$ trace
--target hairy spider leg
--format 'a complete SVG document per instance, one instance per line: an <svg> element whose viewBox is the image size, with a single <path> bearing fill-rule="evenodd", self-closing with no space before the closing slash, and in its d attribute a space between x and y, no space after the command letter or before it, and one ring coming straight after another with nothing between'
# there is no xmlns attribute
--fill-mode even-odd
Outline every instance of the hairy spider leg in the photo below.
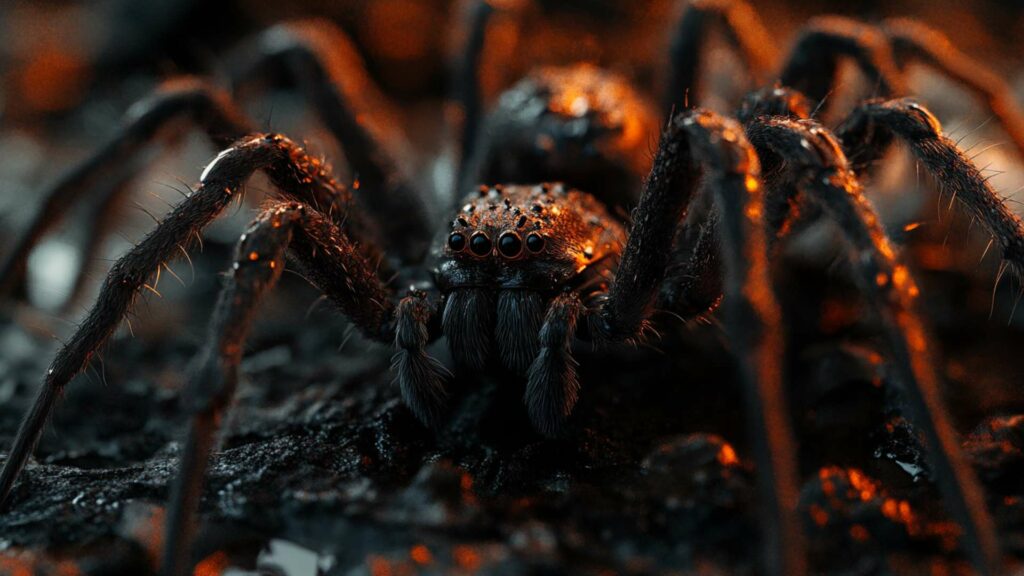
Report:
<svg viewBox="0 0 1024 576"><path fill-rule="evenodd" d="M669 49L669 72L662 101L666 118L672 110L681 111L700 102L703 95L702 76L704 49L708 34L716 28L720 28L725 37L738 53L749 76L756 83L763 82L778 59L778 47L757 13L748 3L736 0L697 0L687 3L672 32Z"/></svg>
<svg viewBox="0 0 1024 576"><path fill-rule="evenodd" d="M1013 142L1019 153L1024 157L1024 113L1016 101L1013 90L1002 77L983 62L970 57L957 49L950 39L940 32L912 19L897 18L884 21L881 28L892 44L897 64L902 67L914 64L921 64L947 76L975 95L998 121Z"/></svg>
<svg viewBox="0 0 1024 576"><path fill-rule="evenodd" d="M954 428L943 403L925 328L915 308L917 289L908 269L899 259L853 171L849 167L838 140L814 121L761 117L746 125L748 137L762 156L777 155L784 159L793 181L809 202L815 203L838 224L850 246L850 259L854 267L857 283L881 318L887 345L894 358L892 364L914 422L924 432L926 449L935 471L934 477L940 488L950 513L964 530L967 551L979 573L992 576L1001 573L1001 556L994 522L987 510L983 492L959 445Z"/></svg>
<svg viewBox="0 0 1024 576"><path fill-rule="evenodd" d="M911 18L892 18L877 26L835 16L814 18L798 32L797 39L779 73L780 84L802 90L812 102L816 113L834 86L839 57L850 57L874 89L873 97L889 98L903 95L907 91L906 68L914 63L926 66L948 77L975 95L998 121L1019 152L1024 156L1024 114L1007 82L989 66L963 53L941 32ZM726 37L737 51L749 74L755 78L763 78L775 60L776 48L755 10L745 0L704 0L688 3L673 33L670 74L665 101L668 108L682 109L686 102L698 103L701 93L700 64L708 27L717 24L723 28Z"/></svg>
<svg viewBox="0 0 1024 576"><path fill-rule="evenodd" d="M739 123L699 109L675 116L664 133L641 199L633 214L633 227L606 300L589 322L593 338L620 341L638 338L643 334L668 264L673 240L704 170L707 189L713 193L718 210L722 261L724 265L725 311L727 330L738 360L758 473L764 572L775 575L798 575L806 573L806 558L802 529L796 512L798 481L796 448L782 385L781 363L783 343L780 331L779 313L769 278L759 162Z"/></svg>
<svg viewBox="0 0 1024 576"><path fill-rule="evenodd" d="M983 225L1001 250L1001 257L1019 279L1024 272L1024 222L1008 206L974 164L941 129L940 123L930 112L912 99L899 99L887 101L875 100L859 105L839 127L838 135L855 171L864 172L889 148L895 137L906 143L913 154L958 202Z"/></svg>
<svg viewBox="0 0 1024 576"><path fill-rule="evenodd" d="M250 42L240 47L228 60L230 75L236 93L262 79L283 72L307 98L323 123L340 143L347 162L359 184L353 186L353 193L374 219L375 226L379 229L378 240L390 254L396 254L403 264L420 264L427 251L433 232L431 213L423 191L406 175L406 168L395 159L412 157L409 146L399 128L401 123L391 105L369 76L354 44L337 26L327 20L307 20L278 25L260 34Z"/></svg>
<svg viewBox="0 0 1024 576"><path fill-rule="evenodd" d="M719 218L713 205L698 224L694 224L692 216L677 237L672 250L672 255L658 300L657 308L671 312L686 320L703 315L715 309L721 303L722 289L721 259L718 236ZM809 118L811 111L810 103L802 94L790 88L778 86L760 89L747 95L742 102L738 117L743 124L758 116L781 116L795 118ZM788 194L780 193L774 174L779 167L773 165L771 158L761 158L761 167L766 192L763 199L769 255L779 237L776 233L788 219L791 208Z"/></svg>
<svg viewBox="0 0 1024 576"><path fill-rule="evenodd" d="M63 389L72 378L84 369L95 353L109 338L125 316L137 296L161 265L183 253L200 231L220 214L240 192L244 183L255 170L264 170L282 198L306 204L333 206L334 215L352 223L360 220L348 191L336 183L321 163L311 158L292 142L279 135L255 135L237 143L220 154L204 171L199 188L187 199L178 204L154 230L115 263L103 284L96 302L72 337L61 347L47 372L37 397L21 425L0 475L0 509L10 504L11 489L24 467ZM387 342L392 339L390 323L394 307L374 273L375 246L363 240L357 252L339 244L340 256L347 260L345 277L337 281L342 272L313 267L311 279L325 290L368 337Z"/></svg>
<svg viewBox="0 0 1024 576"><path fill-rule="evenodd" d="M310 206L294 202L274 202L264 209L242 236L237 247L233 266L213 312L206 344L196 357L182 399L191 420L169 506L162 573L173 576L191 573L190 551L194 533L195 517L216 435L234 396L244 343L261 299L275 284L283 271L286 255L305 272L321 269L339 271L332 277L319 276L310 278L369 336L383 341L391 331L390 292L374 274L370 265L337 224ZM356 313L369 313L361 318Z"/></svg>
<svg viewBox="0 0 1024 576"><path fill-rule="evenodd" d="M46 232L62 219L69 208L95 190L106 187L100 205L108 204L120 196L120 190L141 168L135 161L144 146L159 137L170 124L184 117L201 127L218 148L226 147L234 140L251 131L250 124L234 106L224 92L199 78L183 77L164 82L148 97L138 102L126 113L123 125L110 140L83 162L67 172L41 194L42 203L24 231L20 233L13 247L0 265L0 292L21 291L27 260L31 251ZM90 236L96 242L103 229L96 228Z"/></svg>
<svg viewBox="0 0 1024 576"><path fill-rule="evenodd" d="M263 212L247 230L237 246L233 268L219 296L213 312L206 344L197 357L182 396L182 403L190 414L190 422L169 502L166 524L162 571L167 576L176 576L191 572L190 552L195 529L195 514L200 498L210 455L215 443L214 436L235 393L243 347L258 305L264 294L274 287L284 268L284 253L291 239L295 223L304 215L302 209L297 206L280 205Z"/></svg>

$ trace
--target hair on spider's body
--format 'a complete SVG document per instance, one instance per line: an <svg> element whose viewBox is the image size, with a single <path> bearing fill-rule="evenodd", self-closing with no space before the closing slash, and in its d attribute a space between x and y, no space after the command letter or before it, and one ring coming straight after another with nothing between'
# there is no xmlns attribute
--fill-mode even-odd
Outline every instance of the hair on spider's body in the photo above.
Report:
<svg viewBox="0 0 1024 576"><path fill-rule="evenodd" d="M385 144L395 128L381 116L383 99L366 74L350 40L328 24L305 22L276 27L244 50L230 83L239 93L264 72L296 82L340 144L361 185L348 189L335 182L328 169L284 136L256 134L230 96L198 79L165 84L96 155L61 179L44 198L43 207L0 268L0 283L8 288L21 282L28 251L65 209L103 179L110 167L127 162L167 124L184 114L203 127L222 151L203 171L198 188L113 266L84 322L57 354L0 473L0 503L16 503L15 484L64 388L109 338L149 279L218 216L254 171L265 171L275 189L240 243L210 323L210 334L181 397L191 419L169 508L163 567L169 576L188 573L193 521L215 435L234 394L243 346L259 300L279 279L285 255L369 339L394 347L393 371L404 402L421 422L435 427L446 420L450 371L427 352L428 345L444 336L459 369L480 370L495 366L523 376L525 409L537 430L555 436L570 415L582 390L571 348L578 339L603 344L635 342L660 312L683 318L706 313L720 304L744 393L758 482L764 572L772 575L800 576L808 570L797 503L800 470L783 390L783 321L769 274L770 247L813 218L827 215L843 233L857 283L880 323L890 360L951 515L963 532L964 546L978 572L993 576L1001 570L1000 546L980 486L962 454L939 392L940 377L916 303L917 287L862 191L860 179L894 139L905 141L927 169L940 176L993 236L1013 270L1024 270L1024 226L924 107L902 96L905 66L918 61L964 81L971 60L904 21L876 27L839 18L817 19L806 27L778 72L779 84L750 93L734 120L685 104L699 99L703 35L710 26L722 25L754 78L764 78L775 57L770 35L742 1L701 0L690 3L676 26L662 123L644 97L622 77L587 64L539 69L505 92L483 122L477 78L491 5L475 3L463 66L456 74L464 117L457 191L446 219L434 227L416 182L404 175ZM886 99L859 103L835 135L812 119L834 85L840 58L852 59ZM987 98L1014 137L1023 117L1007 98ZM970 87L985 97L1004 93L998 77L986 72ZM649 159L648 139L661 131L657 154ZM412 280L415 287L400 293L394 286ZM632 207L628 220L615 214Z"/></svg>

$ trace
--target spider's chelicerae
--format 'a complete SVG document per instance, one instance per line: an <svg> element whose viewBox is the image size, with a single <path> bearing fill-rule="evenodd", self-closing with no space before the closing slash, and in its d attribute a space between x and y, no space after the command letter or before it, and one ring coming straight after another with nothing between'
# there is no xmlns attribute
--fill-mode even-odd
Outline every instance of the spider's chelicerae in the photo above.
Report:
<svg viewBox="0 0 1024 576"><path fill-rule="evenodd" d="M193 239L238 196L252 173L263 170L276 190L238 243L237 256L212 318L209 339L182 394L192 419L168 518L164 568L169 575L186 571L191 528L216 430L233 396L244 341L260 298L277 282L287 257L370 339L394 345L394 371L405 404L426 425L437 426L445 418L447 369L427 354L426 345L444 336L460 369L504 368L526 379L525 409L538 430L552 436L571 413L581 388L571 350L574 340L608 344L642 340L656 310L690 318L721 306L744 386L760 489L765 573L793 575L807 572L801 530L796 516L797 456L782 391L780 319L767 264L774 243L819 215L831 217L843 232L860 287L882 321L892 371L919 428L950 513L962 528L965 548L981 574L1001 572L1000 546L978 482L965 462L940 397L927 332L914 308L918 289L862 191L861 180L894 140L901 140L991 234L1007 268L1024 272L1024 227L925 108L903 96L905 69L916 62L933 67L978 92L1023 152L1024 123L1000 79L958 52L941 36L911 21L897 20L874 26L837 18L816 19L804 28L776 74L772 38L742 2L691 2L675 28L662 118L623 78L589 65L538 70L504 93L493 111L481 120L477 71L491 7L482 1L469 12L467 41L456 75L463 120L458 200L442 223L428 222L424 197L385 151L395 129L380 112L381 99L347 38L326 23L300 23L274 28L240 51L231 81L236 91L268 72L285 72L296 82L341 144L360 185L348 190L333 179L327 168L284 135L255 133L228 95L200 79L175 79L131 111L118 137L56 184L0 271L5 287L21 283L27 252L63 211L178 117L189 116L223 149L201 174L198 186L148 236L114 264L90 313L53 362L0 474L0 500L12 506L12 489L63 389L114 332L135 299L165 262L185 252ZM703 38L712 27L722 27L753 77L776 82L744 99L736 121L687 104L699 96ZM861 102L834 133L812 119L832 88L841 60L853 61L883 98ZM648 172L647 137L663 123L659 148ZM616 216L616 208L632 208L629 223Z"/></svg>

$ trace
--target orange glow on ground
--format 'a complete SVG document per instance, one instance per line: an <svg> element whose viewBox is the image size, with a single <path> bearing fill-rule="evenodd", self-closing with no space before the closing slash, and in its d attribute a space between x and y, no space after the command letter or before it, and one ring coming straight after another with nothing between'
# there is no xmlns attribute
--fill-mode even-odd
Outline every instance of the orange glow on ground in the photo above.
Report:
<svg viewBox="0 0 1024 576"><path fill-rule="evenodd" d="M412 547L410 551L410 557L416 564L425 565L432 563L433 559L432 555L429 550L425 545L420 544Z"/></svg>
<svg viewBox="0 0 1024 576"><path fill-rule="evenodd" d="M452 552L453 559L459 567L469 571L474 572L480 568L482 561L480 554L470 546L461 545L455 547Z"/></svg>
<svg viewBox="0 0 1024 576"><path fill-rule="evenodd" d="M222 551L218 551L206 557L196 565L193 574L195 576L220 576L230 565L230 561L226 553Z"/></svg>

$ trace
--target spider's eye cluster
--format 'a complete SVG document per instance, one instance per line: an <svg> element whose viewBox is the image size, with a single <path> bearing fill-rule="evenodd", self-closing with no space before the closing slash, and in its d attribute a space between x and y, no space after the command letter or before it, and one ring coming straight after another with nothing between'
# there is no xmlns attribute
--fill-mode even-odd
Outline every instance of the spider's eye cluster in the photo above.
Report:
<svg viewBox="0 0 1024 576"><path fill-rule="evenodd" d="M539 253L545 248L545 240L543 236L535 232L528 235L525 240L517 233L512 231L502 233L497 242L497 248L499 253L506 258L513 259L523 255L524 249L531 253ZM468 240L463 232L453 232L448 237L448 248L453 252L462 252L468 247L469 251L480 258L491 254L493 247L491 240L485 232L474 232Z"/></svg>

